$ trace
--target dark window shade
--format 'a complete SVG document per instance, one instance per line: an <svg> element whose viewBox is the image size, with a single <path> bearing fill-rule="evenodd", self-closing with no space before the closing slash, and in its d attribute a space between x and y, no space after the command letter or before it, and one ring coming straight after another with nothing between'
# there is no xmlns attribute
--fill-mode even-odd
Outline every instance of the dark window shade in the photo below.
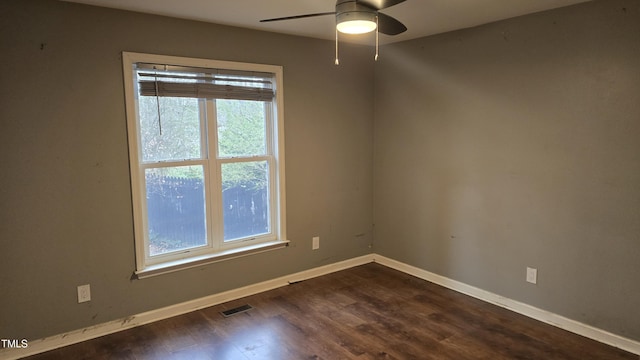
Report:
<svg viewBox="0 0 640 360"><path fill-rule="evenodd" d="M209 68L193 68L168 65L136 63L139 92L140 96L199 98L267 101L271 101L275 98L273 73L250 72L235 70L228 70Z"/></svg>
<svg viewBox="0 0 640 360"><path fill-rule="evenodd" d="M185 83L145 80L139 82L140 95L145 96L179 97L202 98L230 99L241 100L272 101L274 97L274 90L267 88L242 86L223 84L201 83Z"/></svg>

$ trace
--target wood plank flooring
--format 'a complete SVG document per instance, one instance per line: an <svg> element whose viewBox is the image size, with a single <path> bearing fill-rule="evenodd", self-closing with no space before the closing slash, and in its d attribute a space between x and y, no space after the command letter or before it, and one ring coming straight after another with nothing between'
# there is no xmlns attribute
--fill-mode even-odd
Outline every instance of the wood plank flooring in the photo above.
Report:
<svg viewBox="0 0 640 360"><path fill-rule="evenodd" d="M638 356L559 329L377 264L371 263L223 304L30 357L34 360L83 359L194 359L236 360L259 359L279 360L292 359L484 359L561 359L565 360L606 359L629 359L640 360ZM219 312L249 303L254 309L225 318Z"/></svg>

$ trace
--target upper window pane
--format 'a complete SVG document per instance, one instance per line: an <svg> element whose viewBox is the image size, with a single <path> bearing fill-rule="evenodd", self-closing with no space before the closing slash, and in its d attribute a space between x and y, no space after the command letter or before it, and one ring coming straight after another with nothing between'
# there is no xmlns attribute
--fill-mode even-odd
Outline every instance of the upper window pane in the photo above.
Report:
<svg viewBox="0 0 640 360"><path fill-rule="evenodd" d="M267 105L261 101L238 100L216 99L218 131L218 153L220 157L237 157L260 156L266 154L266 125L265 108Z"/></svg>
<svg viewBox="0 0 640 360"><path fill-rule="evenodd" d="M198 99L179 97L167 97L139 96L139 113L141 144L143 161L148 162L194 159L201 158L201 130Z"/></svg>

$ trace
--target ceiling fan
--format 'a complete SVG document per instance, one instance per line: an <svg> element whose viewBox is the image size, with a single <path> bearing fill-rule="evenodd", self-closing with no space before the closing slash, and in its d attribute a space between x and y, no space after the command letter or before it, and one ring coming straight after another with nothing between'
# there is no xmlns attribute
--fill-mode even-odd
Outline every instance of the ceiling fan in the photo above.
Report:
<svg viewBox="0 0 640 360"><path fill-rule="evenodd" d="M407 0L336 0L335 12L325 12L282 17L260 20L260 22L270 22L305 18L330 15L335 15L336 19L336 65L339 65L338 54L338 33L355 34L364 34L376 30L376 51L375 60L378 60L378 33L382 33L388 35L397 35L406 31L406 26L399 21L392 17L380 12L380 10L402 3Z"/></svg>

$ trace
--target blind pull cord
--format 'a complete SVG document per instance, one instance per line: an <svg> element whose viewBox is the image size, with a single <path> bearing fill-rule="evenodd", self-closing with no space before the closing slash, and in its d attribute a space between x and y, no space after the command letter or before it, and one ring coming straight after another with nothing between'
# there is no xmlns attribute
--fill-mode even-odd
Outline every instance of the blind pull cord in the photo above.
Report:
<svg viewBox="0 0 640 360"><path fill-rule="evenodd" d="M159 97L158 80L157 73L156 71L155 82L155 90L157 109L158 117L158 121L159 135L162 136L162 130L161 117L160 108Z"/></svg>

